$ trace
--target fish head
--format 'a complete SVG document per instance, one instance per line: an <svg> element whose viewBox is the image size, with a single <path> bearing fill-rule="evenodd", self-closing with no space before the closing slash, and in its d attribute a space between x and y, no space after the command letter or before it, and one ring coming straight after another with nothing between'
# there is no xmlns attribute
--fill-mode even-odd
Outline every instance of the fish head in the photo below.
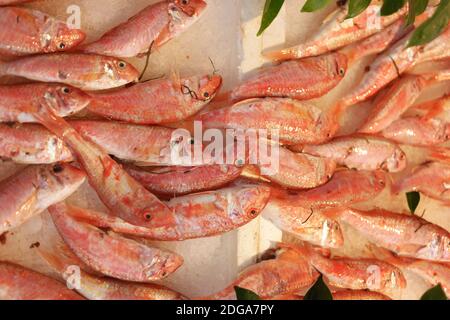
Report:
<svg viewBox="0 0 450 320"><path fill-rule="evenodd" d="M321 246L329 248L338 248L342 247L344 243L344 239L342 229L340 225L336 220L330 219L325 219L323 223L322 229L322 233Z"/></svg>
<svg viewBox="0 0 450 320"><path fill-rule="evenodd" d="M174 5L186 15L190 17L197 16L201 14L205 9L207 7L207 3L203 0L174 0Z"/></svg>
<svg viewBox="0 0 450 320"><path fill-rule="evenodd" d="M336 77L344 78L347 72L348 68L348 58L345 54L339 53L334 53L329 56L330 57L330 61L329 62L331 66L330 68L330 72Z"/></svg>
<svg viewBox="0 0 450 320"><path fill-rule="evenodd" d="M393 153L389 158L387 158L382 167L382 169L386 170L389 172L399 172L406 168L407 163L407 159L405 154L400 148L396 148Z"/></svg>
<svg viewBox="0 0 450 320"><path fill-rule="evenodd" d="M123 84L126 84L134 82L138 82L139 77L140 73L133 65L123 60L119 59L111 58L107 58L104 64L104 72L111 80L118 81Z"/></svg>
<svg viewBox="0 0 450 320"><path fill-rule="evenodd" d="M167 277L178 269L184 262L182 257L176 254L169 251L161 251L156 255L151 255L147 257L149 262L147 268L144 269L145 277L150 281L160 280Z"/></svg>
<svg viewBox="0 0 450 320"><path fill-rule="evenodd" d="M92 100L91 96L79 89L66 85L49 85L48 89L45 93L44 98L52 108L55 113L61 117L65 117L76 113L80 111L86 107Z"/></svg>
<svg viewBox="0 0 450 320"><path fill-rule="evenodd" d="M199 82L199 89L197 93L197 95L199 99L204 101L208 101L214 98L217 93L220 89L222 85L222 77L218 75L214 75L210 76L206 76L200 79Z"/></svg>
<svg viewBox="0 0 450 320"><path fill-rule="evenodd" d="M258 186L254 185L255 186L244 186L234 194L236 201L236 203L243 214L250 219L253 219L257 217L265 207L270 197L270 188L262 185Z"/></svg>
<svg viewBox="0 0 450 320"><path fill-rule="evenodd" d="M385 188L387 184L387 176L385 172L381 170L379 170L373 172L371 178L371 185L375 192L380 192L385 189Z"/></svg>
<svg viewBox="0 0 450 320"><path fill-rule="evenodd" d="M86 37L86 34L82 30L69 28L65 23L58 23L53 29L52 34L48 35L48 39L52 39L46 43L46 48L45 48L47 52L60 52L67 51L76 47L84 41Z"/></svg>

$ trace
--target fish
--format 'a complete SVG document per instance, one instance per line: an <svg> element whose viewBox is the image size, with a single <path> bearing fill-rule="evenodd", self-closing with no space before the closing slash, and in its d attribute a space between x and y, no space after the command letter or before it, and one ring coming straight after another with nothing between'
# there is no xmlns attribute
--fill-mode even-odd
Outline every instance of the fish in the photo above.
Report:
<svg viewBox="0 0 450 320"><path fill-rule="evenodd" d="M32 123L38 122L34 116L39 110L42 99L51 102L53 112L63 117L72 115L82 110L88 105L91 100L90 96L79 89L70 86L57 84L24 84L22 85L16 85L0 86L0 95L2 98L0 101L0 122L9 122Z"/></svg>
<svg viewBox="0 0 450 320"><path fill-rule="evenodd" d="M129 174L143 185L151 192L160 195L173 196L177 196L217 189L226 185L232 182L242 175L243 168L232 165L212 165L210 166L186 167L166 167L155 169L150 171L144 170L131 166L126 166L125 169Z"/></svg>
<svg viewBox="0 0 450 320"><path fill-rule="evenodd" d="M222 77L218 75L195 76L189 78L161 79L153 80L136 84L130 87L104 93L96 93L92 94L93 99L88 108L90 112L105 118L129 123L149 125L171 123L184 120L192 116L198 112L210 102L215 96L219 90L222 84Z"/></svg>
<svg viewBox="0 0 450 320"><path fill-rule="evenodd" d="M20 164L50 164L60 162L70 162L74 160L71 150L59 139L42 126L37 124L13 125L0 124L0 157L8 159Z"/></svg>
<svg viewBox="0 0 450 320"><path fill-rule="evenodd" d="M240 102L228 107L202 113L196 117L196 121L201 121L204 128L231 129L239 130L260 129L264 129L269 130L269 139L272 134L277 134L281 143L286 145L301 144L316 144L326 141L329 137L332 130L326 121L327 113L318 108L313 104L286 98L262 98L260 99L251 99Z"/></svg>
<svg viewBox="0 0 450 320"><path fill-rule="evenodd" d="M388 250L376 246L371 244L367 247L375 257L389 262L404 270L414 273L426 281L432 286L441 285L447 297L450 297L450 268L448 263L444 263L410 258L400 257L396 256Z"/></svg>
<svg viewBox="0 0 450 320"><path fill-rule="evenodd" d="M4 62L0 62L0 78L7 76L15 76L41 82L56 82L74 86L83 90L104 90L119 87L137 81L139 74L138 70L129 63L117 58L90 54L70 53L51 53L51 54L23 57L13 61Z"/></svg>
<svg viewBox="0 0 450 320"><path fill-rule="evenodd" d="M339 8L335 11L324 21L317 34L302 44L278 51L274 51L263 54L266 58L279 61L304 58L312 56L316 56L327 53L367 38L375 34L383 31L384 29L397 21L407 13L406 6L392 15L380 18L379 13L381 8L380 4L373 3L363 12L355 18L346 19L348 12L347 8L345 9Z"/></svg>
<svg viewBox="0 0 450 320"><path fill-rule="evenodd" d="M450 57L450 27L447 27L442 34L434 40L425 45L422 51L417 55L418 63L424 63L424 62L440 60Z"/></svg>
<svg viewBox="0 0 450 320"><path fill-rule="evenodd" d="M332 293L333 300L356 300L363 301L368 300L366 301L373 300L390 300L392 299L383 294L376 292L365 290L340 290ZM269 299L271 300L304 300L304 297L299 294L292 294L286 295L276 296Z"/></svg>
<svg viewBox="0 0 450 320"><path fill-rule="evenodd" d="M207 6L207 2L202 0L173 0L169 1L160 1L145 8L127 21L115 27L106 33L99 39L87 45L83 48L84 52L99 54L124 58L129 58L141 55L151 49L158 48L167 42L185 31L200 18Z"/></svg>
<svg viewBox="0 0 450 320"><path fill-rule="evenodd" d="M338 53L332 53L321 56L289 61L276 65L261 68L252 76L232 90L230 98L234 101L239 101L250 98L269 97L286 97L301 100L308 100L320 97L326 94L337 86L345 76L347 71L347 58L344 54Z"/></svg>
<svg viewBox="0 0 450 320"><path fill-rule="evenodd" d="M289 248L282 248L280 247L275 249L275 258L262 261L245 269L232 284L221 291L203 299L216 300L237 300L234 287L238 287L249 290L255 293L262 299L268 298L277 295L293 293L310 286L315 282L319 275L305 259L295 251Z"/></svg>
<svg viewBox="0 0 450 320"><path fill-rule="evenodd" d="M0 262L0 300L84 300L83 297L68 288L62 283L50 277L18 265L7 262Z"/></svg>
<svg viewBox="0 0 450 320"><path fill-rule="evenodd" d="M436 100L432 100L418 106L410 108L410 111L418 114L401 118L395 121L381 132L384 137L398 143L427 147L441 144L449 140L450 134L450 119L446 114L448 102L450 101L448 95Z"/></svg>
<svg viewBox="0 0 450 320"><path fill-rule="evenodd" d="M108 276L122 280L138 282L148 282L160 280L165 278L177 270L183 263L183 258L177 254L164 250L147 246L136 241L122 237L111 232L106 232L86 223L77 221L67 213L68 209L64 203L60 203L52 206L48 209L55 225L60 235L78 258L96 271Z"/></svg>
<svg viewBox="0 0 450 320"><path fill-rule="evenodd" d="M330 258L325 256L318 252L312 247L308 245L302 246L295 246L295 249L315 267L326 279L332 287L356 290L369 290L386 294L398 289L404 289L406 286L406 280L401 270L395 266L391 264L381 260L370 258L354 258L342 257Z"/></svg>
<svg viewBox="0 0 450 320"><path fill-rule="evenodd" d="M327 158L317 157L301 153L296 153L282 147L278 147L278 151L279 163L278 168L274 167L274 163L265 164L260 162L257 167L260 169L260 175L264 178L268 179L280 186L290 189L311 189L325 184L331 179L336 170L336 162Z"/></svg>
<svg viewBox="0 0 450 320"><path fill-rule="evenodd" d="M448 69L437 73L422 75L413 75L400 78L398 81L393 82L391 86L375 100L373 108L368 118L359 130L359 132L366 133L378 133L385 129L390 125L409 109L419 97L426 88L439 82L442 81L450 80L450 73Z"/></svg>
<svg viewBox="0 0 450 320"><path fill-rule="evenodd" d="M39 256L55 271L65 280L68 285L73 286L78 293L90 300L186 300L187 298L181 294L164 286L151 283L139 283L124 281L108 277L104 277L89 269L70 249L67 244L63 241L56 230L51 230L49 226L45 223L41 232L40 246L36 249ZM74 272L77 272L77 278L73 279Z"/></svg>
<svg viewBox="0 0 450 320"><path fill-rule="evenodd" d="M272 190L272 197L289 201L293 205L297 205L309 208L313 208L338 207L347 206L372 199L381 193L385 189L387 181L387 176L385 172L380 170L374 171L365 171L341 170L336 172L329 182L314 189L298 191L292 190L284 190L274 187Z"/></svg>
<svg viewBox="0 0 450 320"><path fill-rule="evenodd" d="M86 177L84 172L68 164L57 164L53 165L29 166L8 178L0 182L0 234L8 231L19 226L32 217L42 212L52 205L67 198L79 188L84 182Z"/></svg>
<svg viewBox="0 0 450 320"><path fill-rule="evenodd" d="M354 135L338 137L327 143L320 145L307 145L303 147L302 152L308 154L315 156L322 157L336 161L338 165L344 166L350 169L363 170L384 170L390 172L398 172L403 171L406 167L407 162L406 155L402 149L395 143L385 139L369 135L354 134Z"/></svg>
<svg viewBox="0 0 450 320"><path fill-rule="evenodd" d="M46 53L61 52L73 49L83 42L87 35L82 30L70 28L67 24L37 10L15 7L5 7L0 9L0 19L2 27L0 34L0 55L5 56L13 56L13 57Z"/></svg>
<svg viewBox="0 0 450 320"><path fill-rule="evenodd" d="M260 185L241 185L213 191L192 194L171 199L167 204L172 213L170 217L172 221L163 226L147 227L141 227L130 224L117 217L113 217L101 212L69 207L67 213L75 218L100 228L106 228L121 234L135 236L158 241L180 241L197 238L209 237L225 233L240 227L255 219L265 207L270 196L270 188Z"/></svg>
<svg viewBox="0 0 450 320"><path fill-rule="evenodd" d="M66 143L72 150L78 161L86 172L90 184L95 190L101 200L109 210L110 214L117 216L132 224L140 226L157 225L166 225L170 216L170 210L157 197L147 190L138 182L126 173L124 169L97 145L85 140L82 136L63 119L55 115L51 110L51 106L43 102L42 107L38 115L40 121L45 127L56 135Z"/></svg>
<svg viewBox="0 0 450 320"><path fill-rule="evenodd" d="M278 228L293 235L297 238L315 245L319 245L323 247L332 248L339 248L343 246L344 242L344 238L340 224L335 220L327 217L322 211L300 206L297 204L293 204L287 199L280 199L273 197L269 201L262 214L265 219L271 222Z"/></svg>
<svg viewBox="0 0 450 320"><path fill-rule="evenodd" d="M399 19L381 31L369 37L347 46L339 50L339 52L345 54L347 57L349 67L359 60L367 56L378 54L384 51L394 44L409 32L412 30L412 27L405 28L405 25L403 19Z"/></svg>
<svg viewBox="0 0 450 320"><path fill-rule="evenodd" d="M450 164L432 161L431 162L427 162L415 168L411 174L396 182L392 187L392 191L394 194L398 194L402 192L406 192L417 191L433 199L441 201L446 204L450 204L450 192L448 192L450 186L449 182L450 174Z"/></svg>
<svg viewBox="0 0 450 320"><path fill-rule="evenodd" d="M326 214L328 217L336 219L349 225L360 232L372 242L381 247L391 250L400 256L442 262L450 262L450 234L446 230L415 215L396 213L381 209L376 209L368 211L364 211L344 208L345 209L329 210Z"/></svg>

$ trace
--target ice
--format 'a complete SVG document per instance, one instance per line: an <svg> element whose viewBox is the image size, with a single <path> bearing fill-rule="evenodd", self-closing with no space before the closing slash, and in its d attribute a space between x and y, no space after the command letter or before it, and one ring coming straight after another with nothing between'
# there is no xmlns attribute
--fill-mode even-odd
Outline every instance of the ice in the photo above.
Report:
<svg viewBox="0 0 450 320"><path fill-rule="evenodd" d="M201 20L178 38L170 42L152 54L146 79L156 78L176 72L186 76L194 74L212 72L211 59L224 78L225 91L231 89L245 74L266 63L259 52L272 47L289 46L299 43L312 34L332 9L315 14L301 14L300 9L304 1L288 0L274 23L261 38L256 37L264 0L208 0L209 6ZM259 254L275 242L283 239L292 240L292 236L284 235L264 219L257 219L239 230L221 236L182 242L153 243L158 246L171 249L184 256L185 264L164 283L191 297L208 295L227 286L242 268L256 261ZM68 19L67 8L76 4L81 10L81 27L88 33L89 41L94 40L107 30L131 16L147 5L157 2L156 0L40 0L30 5L64 20ZM7 235L5 244L0 246L0 259L14 261L43 272L50 273L49 269L30 246L39 239L41 219L37 217ZM354 66L340 86L321 99L314 101L320 108L329 108L357 82L371 57ZM428 199L424 199L418 209L419 213L425 212L425 218L450 230L450 209ZM407 211L407 204L404 195L394 197L386 193L361 207L377 206L396 211ZM87 183L69 201L74 204L95 209L102 209L102 204ZM366 241L352 229L346 228L346 246L341 252L355 256L367 253L365 249ZM361 122L370 110L370 103L365 103L351 108L344 120L343 134ZM409 286L403 295L395 294L400 298L417 298L426 290L426 284L416 276L408 274ZM414 148L407 148L410 169L424 160L423 152ZM21 167L2 162L0 169L1 179ZM443 85L433 89L432 95L436 96L450 89ZM144 59L131 59L132 63L141 69L144 64ZM398 177L409 173L406 171L393 177ZM421 99L432 97L428 94Z"/></svg>

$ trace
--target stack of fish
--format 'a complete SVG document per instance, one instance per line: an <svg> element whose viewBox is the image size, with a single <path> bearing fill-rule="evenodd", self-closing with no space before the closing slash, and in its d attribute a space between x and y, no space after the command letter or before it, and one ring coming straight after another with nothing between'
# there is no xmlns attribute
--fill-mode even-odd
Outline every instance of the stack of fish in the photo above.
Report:
<svg viewBox="0 0 450 320"><path fill-rule="evenodd" d="M403 28L406 9L382 19L376 27L366 23L380 13L378 2L348 24L345 8L339 8L310 41L295 47L265 54L276 62L260 70L220 99L221 109L210 105L221 89L222 79L217 73L183 78L178 76L141 82L136 68L124 59L145 55L178 36L200 18L207 6L204 0L166 0L149 6L93 43L84 45L85 34L39 11L11 6L25 1L0 0L0 77L26 78L30 83L0 86L0 157L29 166L0 183L0 234L18 227L30 218L47 210L59 235L38 250L42 258L64 278L70 266L80 266L80 282L74 292L58 281L7 262L0 262L0 299L187 299L182 294L153 283L172 275L183 263L183 257L173 252L150 245L140 239L175 241L219 235L243 226L261 214L279 228L301 240L302 244L279 243L269 258L247 269L228 287L207 299L235 299L234 286L250 289L265 299L300 299L321 273L332 288L334 299L389 299L393 291L404 289L407 285L403 270L413 271L434 286L439 283L450 296L450 235L448 231L419 217L375 208L369 211L358 210L353 206L375 198L388 187L391 174L406 170L407 157L401 146L408 144L423 148L428 161L392 186L392 193L419 191L432 198L449 204L450 151L440 145L450 138L450 129L447 114L448 96L417 106L415 102L427 87L450 79L449 69L420 74L410 73L415 66L429 61L449 59L449 28L437 39L424 46L407 48L406 43L413 28ZM206 161L183 167L171 158L175 128L192 126L193 121L201 121L203 128L225 130L278 129L280 141L267 141L279 147L279 170L269 175L263 163L250 163L248 154L235 164L212 164ZM373 54L377 55L358 87L325 112L309 100L324 96L340 84L355 61ZM372 257L337 257L330 253L345 246L344 224L351 226L379 247L371 247ZM341 118L348 107L373 98L372 112L363 125L350 135L339 136ZM86 179L108 210L104 212L68 205L65 201ZM72 119L75 114L86 111L102 120ZM426 17L434 13L431 7L422 14Z"/></svg>

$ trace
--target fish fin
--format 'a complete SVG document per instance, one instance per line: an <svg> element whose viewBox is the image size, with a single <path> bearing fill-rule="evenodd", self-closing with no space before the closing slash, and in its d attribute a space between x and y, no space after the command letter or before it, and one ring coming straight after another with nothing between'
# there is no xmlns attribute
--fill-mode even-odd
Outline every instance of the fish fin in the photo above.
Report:
<svg viewBox="0 0 450 320"><path fill-rule="evenodd" d="M445 163L449 163L450 165L450 150L449 148L441 147L434 147L430 148L424 148L426 153L426 157L427 161L435 161Z"/></svg>
<svg viewBox="0 0 450 320"><path fill-rule="evenodd" d="M65 120L54 113L50 102L49 102L44 99L40 99L40 107L38 111L33 116L43 125L48 129L58 136L61 137L65 136L69 131L75 131Z"/></svg>
<svg viewBox="0 0 450 320"><path fill-rule="evenodd" d="M370 243L366 245L366 247L368 249L368 253L372 258L382 260L397 266L402 266L406 265L406 260L397 256L392 252L384 248L378 246L372 243Z"/></svg>

